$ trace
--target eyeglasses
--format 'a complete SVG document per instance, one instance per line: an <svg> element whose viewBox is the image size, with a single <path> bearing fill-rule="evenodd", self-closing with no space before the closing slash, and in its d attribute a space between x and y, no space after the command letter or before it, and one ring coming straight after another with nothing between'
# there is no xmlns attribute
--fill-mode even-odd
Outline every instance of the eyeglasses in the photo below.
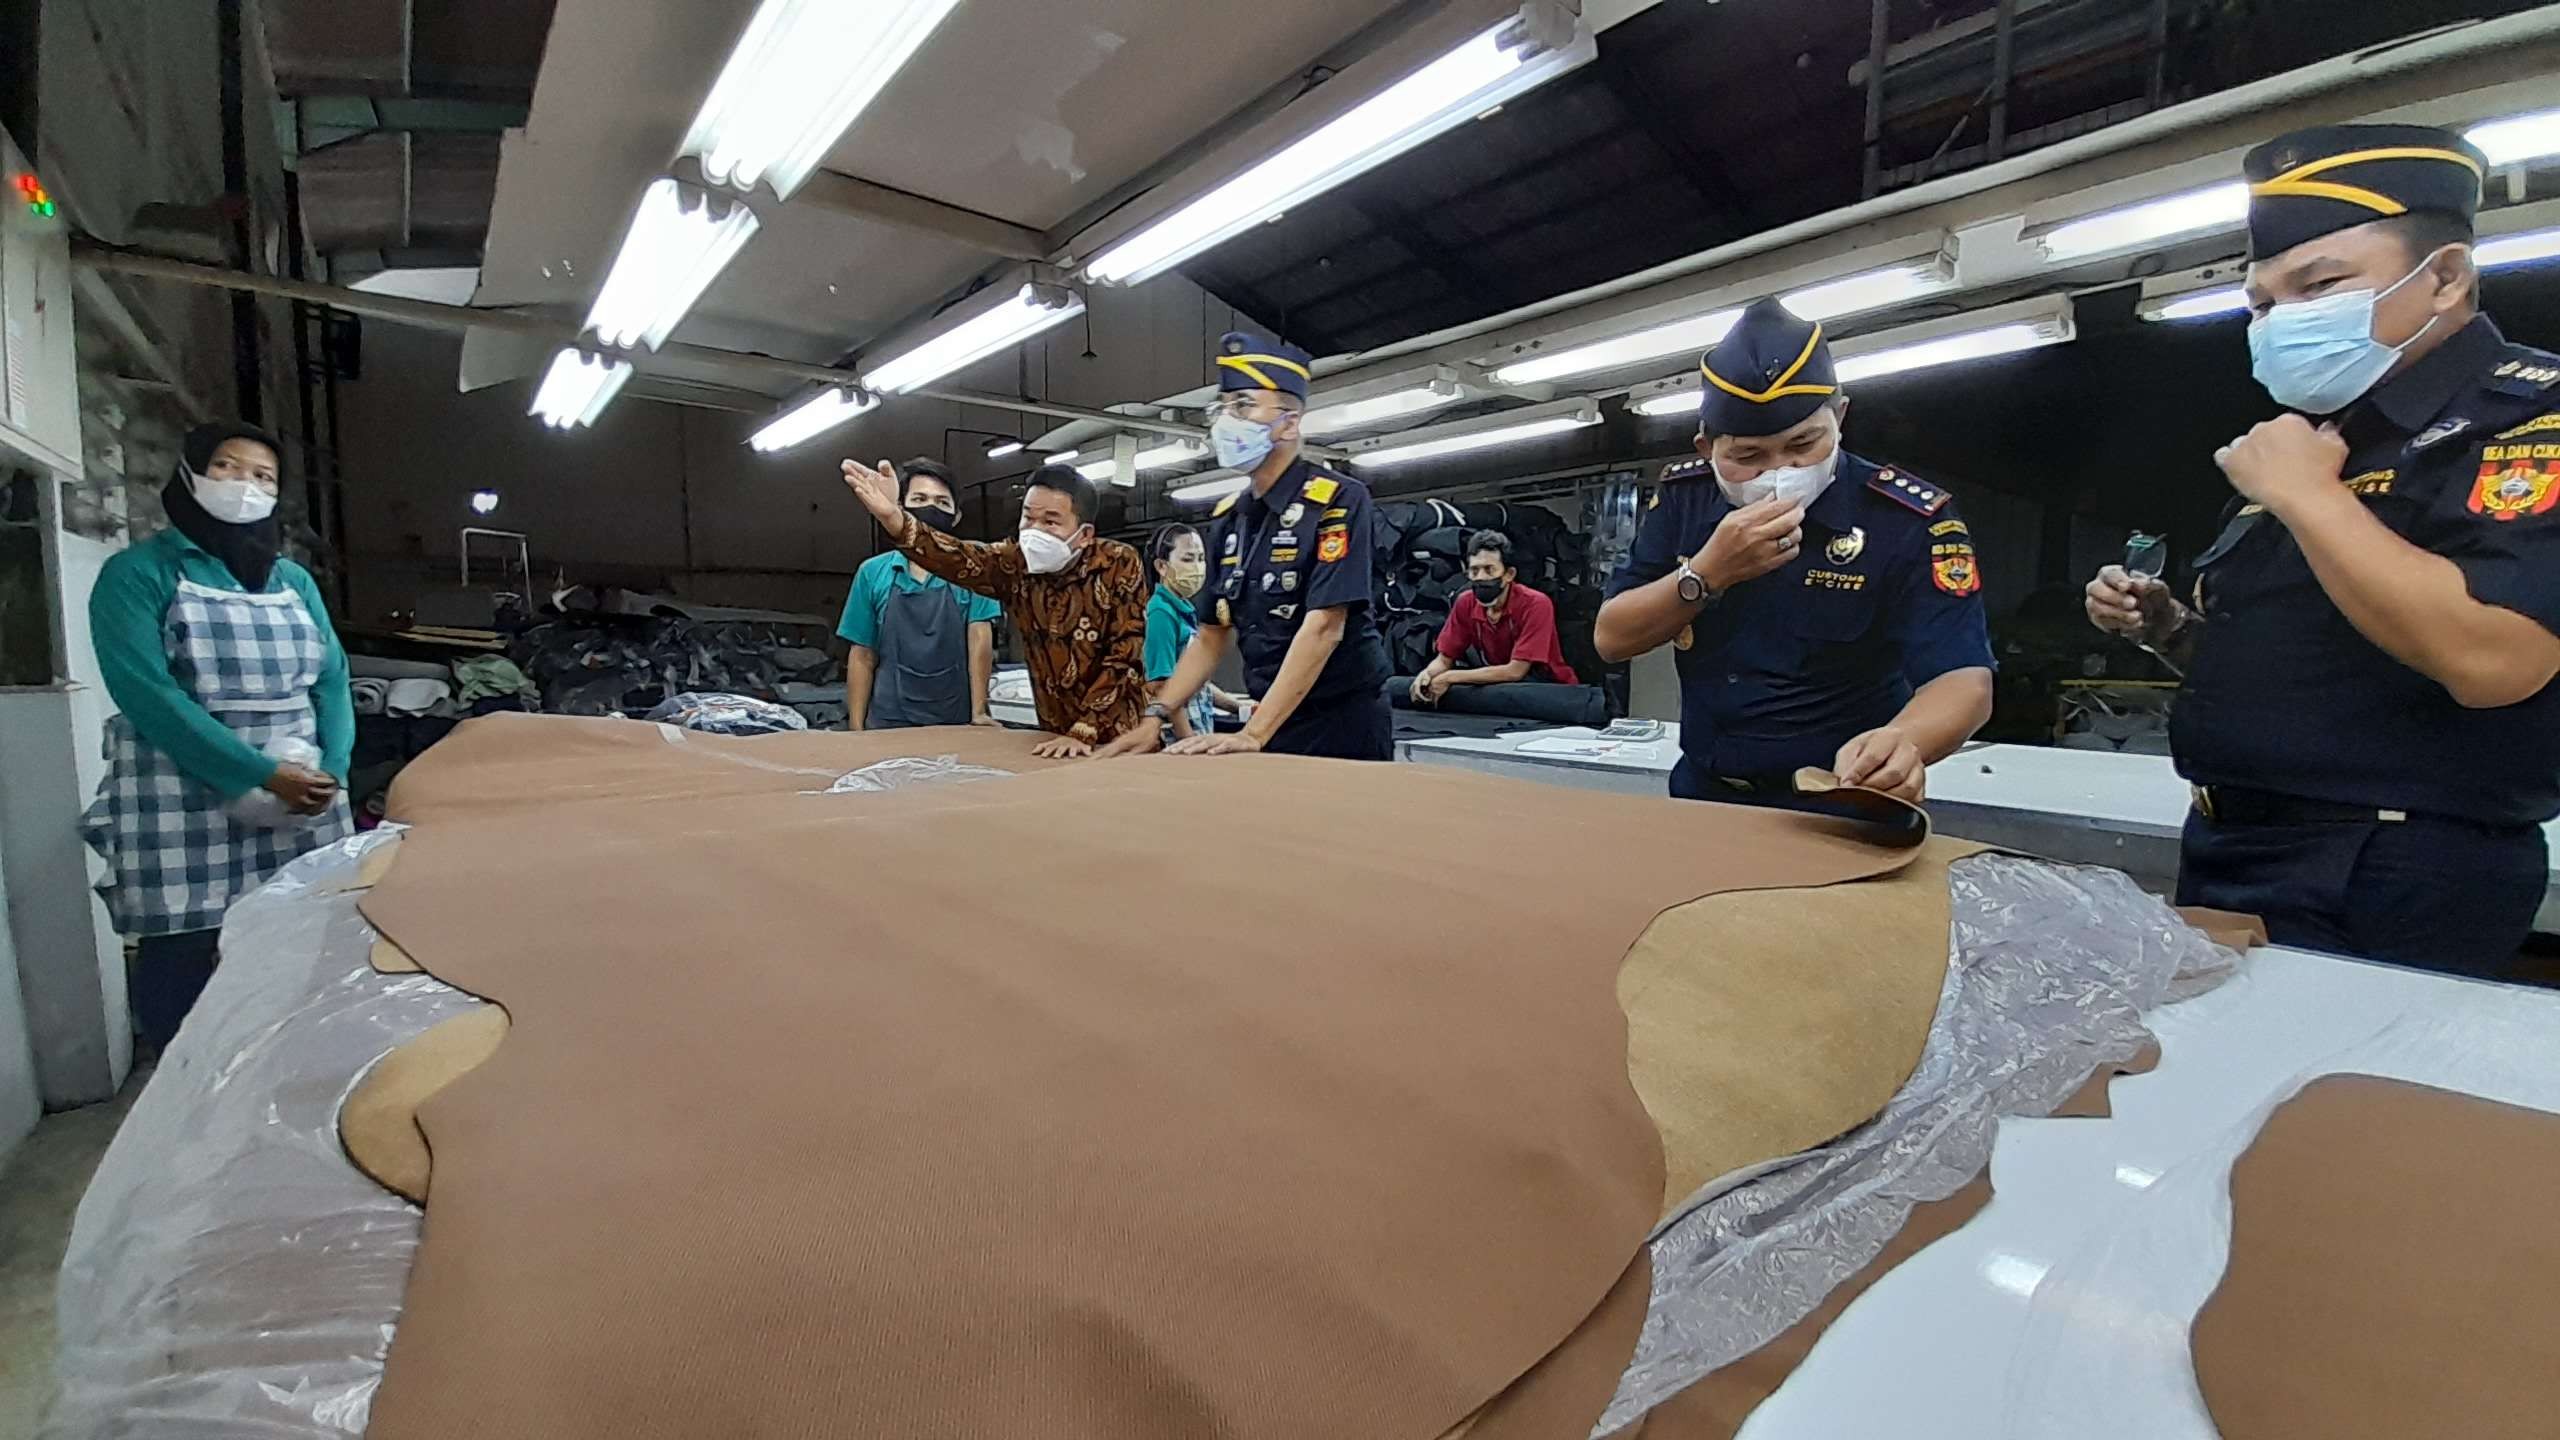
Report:
<svg viewBox="0 0 2560 1440"><path fill-rule="evenodd" d="M1223 394L1206 407L1205 413L1211 420L1222 417L1237 418L1253 418L1264 402L1261 397L1249 391L1233 391Z"/></svg>

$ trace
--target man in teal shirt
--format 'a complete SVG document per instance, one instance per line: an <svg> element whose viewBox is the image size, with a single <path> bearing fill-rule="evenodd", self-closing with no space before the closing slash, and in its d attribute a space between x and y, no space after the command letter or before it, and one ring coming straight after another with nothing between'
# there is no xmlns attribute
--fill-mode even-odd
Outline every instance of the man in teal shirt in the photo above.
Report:
<svg viewBox="0 0 2560 1440"><path fill-rule="evenodd" d="M109 863L103 892L119 932L138 940L132 1008L150 1047L165 1048L214 969L224 911L299 854L345 837L353 826L342 789L355 733L346 659L310 574L280 552L280 446L252 426L208 424L184 437L181 467L161 495L171 528L109 559L90 598L90 626L105 687L120 711L108 724L108 772L83 822L84 835Z"/></svg>
<svg viewBox="0 0 2560 1440"><path fill-rule="evenodd" d="M851 645L847 666L848 723L853 730L994 722L989 713L989 692L994 666L993 622L1003 613L998 601L954 586L891 550L867 560L856 573L837 633ZM950 470L921 457L900 467L901 504L922 523L947 534L958 525L958 507Z"/></svg>

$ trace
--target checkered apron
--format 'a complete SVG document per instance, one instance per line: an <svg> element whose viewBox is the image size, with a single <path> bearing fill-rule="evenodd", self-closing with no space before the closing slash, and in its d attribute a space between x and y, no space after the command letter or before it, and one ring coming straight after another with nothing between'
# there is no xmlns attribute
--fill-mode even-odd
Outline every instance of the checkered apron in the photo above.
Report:
<svg viewBox="0 0 2560 1440"><path fill-rule="evenodd" d="M297 856L350 834L352 817L342 792L329 811L302 824L272 829L240 824L224 813L222 796L137 735L123 715L110 720L105 740L106 778L83 819L83 836L109 863L101 889L120 934L138 937L218 928L228 906ZM255 750L291 735L317 744L317 719L309 693L324 664L327 637L292 588L256 594L218 589L182 579L164 618L164 647L174 678L206 710Z"/></svg>

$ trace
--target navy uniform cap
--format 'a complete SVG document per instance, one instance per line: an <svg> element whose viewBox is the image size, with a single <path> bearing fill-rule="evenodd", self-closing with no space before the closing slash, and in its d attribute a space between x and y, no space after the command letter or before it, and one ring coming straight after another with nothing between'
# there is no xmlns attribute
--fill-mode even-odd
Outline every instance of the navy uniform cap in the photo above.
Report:
<svg viewBox="0 0 2560 1440"><path fill-rule="evenodd" d="M2263 261L2323 235L2386 218L2423 211L2451 215L2468 224L2476 217L2488 162L2481 151L2457 133L2436 127L2396 124L2322 126L2295 131L2256 147L2244 157L2243 172L2250 189L2250 257Z"/></svg>
<svg viewBox="0 0 2560 1440"><path fill-rule="evenodd" d="M1834 366L1822 325L1799 318L1772 297L1753 303L1702 361L1701 425L1704 433L1754 437L1779 434L1803 422L1839 391Z"/></svg>
<svg viewBox="0 0 2560 1440"><path fill-rule="evenodd" d="M1250 389L1278 391L1306 400L1311 374L1312 356L1294 345L1239 331L1223 335L1215 360L1221 392Z"/></svg>

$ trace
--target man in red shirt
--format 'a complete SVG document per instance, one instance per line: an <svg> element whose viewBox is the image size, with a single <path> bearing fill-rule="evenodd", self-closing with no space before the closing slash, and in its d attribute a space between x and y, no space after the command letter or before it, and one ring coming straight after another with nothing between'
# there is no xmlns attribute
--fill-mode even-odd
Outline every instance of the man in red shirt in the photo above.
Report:
<svg viewBox="0 0 2560 1440"><path fill-rule="evenodd" d="M1510 541L1500 532L1487 529L1471 535L1466 551L1470 592L1458 595L1436 643L1437 656L1411 686L1415 701L1436 704L1454 685L1482 685L1528 681L1575 685L1578 679L1562 654L1552 599L1518 581ZM1458 668L1461 660L1478 660L1472 668Z"/></svg>

